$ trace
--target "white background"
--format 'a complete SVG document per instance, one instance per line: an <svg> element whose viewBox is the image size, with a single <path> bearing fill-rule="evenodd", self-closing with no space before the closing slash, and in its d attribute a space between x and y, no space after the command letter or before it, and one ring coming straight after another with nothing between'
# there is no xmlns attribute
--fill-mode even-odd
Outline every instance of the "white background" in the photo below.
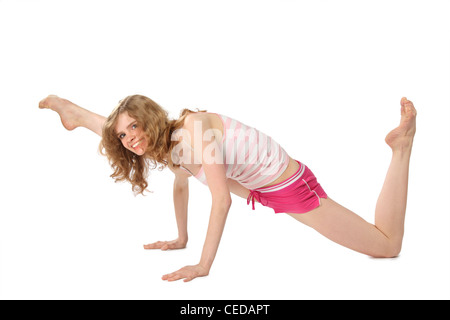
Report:
<svg viewBox="0 0 450 320"><path fill-rule="evenodd" d="M0 73L1 133L0 298L7 299L450 299L449 123L450 105L450 30L448 1L205 1L0 1ZM402 254L396 259L373 259L338 246L287 216L262 207L252 212L243 199L234 198L219 252L209 276L189 283L161 281L161 275L199 261L208 221L210 201L209 190L193 179L190 183L189 228L190 241L186 250L167 252L142 250L143 244L177 237L171 194L172 175L169 170L151 172L150 187L154 194L134 197L129 184L114 184L107 160L97 153L99 137L83 128L70 132L62 128L57 113L38 109L39 100L53 93L106 116L122 97L137 93L147 95L163 106L175 118L183 107L204 109L229 115L257 128L278 140L291 156L309 165L330 197L372 222L375 205L390 159L390 151L383 141L386 134L398 124L402 95L412 100L418 110L417 133L411 162L406 231Z"/></svg>

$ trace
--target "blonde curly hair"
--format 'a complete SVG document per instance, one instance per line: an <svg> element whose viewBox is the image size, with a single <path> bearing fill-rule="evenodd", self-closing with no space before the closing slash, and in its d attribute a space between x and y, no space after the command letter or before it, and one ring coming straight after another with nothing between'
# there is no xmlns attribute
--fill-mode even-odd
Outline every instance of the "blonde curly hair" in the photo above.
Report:
<svg viewBox="0 0 450 320"><path fill-rule="evenodd" d="M173 163L170 155L174 146L180 141L171 141L171 136L174 131L183 127L185 118L187 115L195 112L188 109L183 109L180 114L179 119L171 120L168 117L168 112L151 99L145 96L139 95L131 95L120 101L119 105L114 109L107 119L102 130L102 139L99 146L100 153L108 158L110 164L114 171L111 176L116 182L123 181L130 181L134 194L144 194L148 185L147 181L149 169L159 168L161 170L167 166L176 167L180 165ZM117 136L115 128L119 115L127 111L129 116L135 119L145 134L148 142L148 145L144 155L140 156L125 148Z"/></svg>

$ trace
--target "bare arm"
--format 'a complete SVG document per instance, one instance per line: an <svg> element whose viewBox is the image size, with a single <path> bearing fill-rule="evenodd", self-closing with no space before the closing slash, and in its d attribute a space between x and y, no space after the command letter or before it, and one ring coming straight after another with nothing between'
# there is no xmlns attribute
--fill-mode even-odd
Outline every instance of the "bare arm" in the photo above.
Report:
<svg viewBox="0 0 450 320"><path fill-rule="evenodd" d="M185 248L188 240L187 221L189 191L189 174L178 168L171 168L171 171L174 172L175 176L173 188L173 199L176 218L178 233L178 238L171 241L160 241L150 244L144 246L145 249L160 249L162 250L179 249Z"/></svg>
<svg viewBox="0 0 450 320"><path fill-rule="evenodd" d="M188 208L189 190L189 186L188 175L183 172L179 172L180 168L175 171L175 176L173 190L173 199L176 218L178 231L178 239L185 247L188 240L187 222Z"/></svg>
<svg viewBox="0 0 450 320"><path fill-rule="evenodd" d="M210 156L218 150L218 143L213 133L210 136L211 140L207 141L203 141L202 164L210 191L212 198L212 204L209 223L206 237L200 261L197 265L187 266L175 272L163 276L163 280L167 280L172 281L182 279L186 282L195 278L208 275L211 267L216 255L224 228L227 217L231 204L231 200L230 191L228 187L227 182L225 167L220 161L214 161ZM205 137L204 133L211 129L211 125L207 119L198 119L197 117L196 121L202 120L202 137ZM217 150L212 153L211 150ZM189 123L187 125L189 131Z"/></svg>

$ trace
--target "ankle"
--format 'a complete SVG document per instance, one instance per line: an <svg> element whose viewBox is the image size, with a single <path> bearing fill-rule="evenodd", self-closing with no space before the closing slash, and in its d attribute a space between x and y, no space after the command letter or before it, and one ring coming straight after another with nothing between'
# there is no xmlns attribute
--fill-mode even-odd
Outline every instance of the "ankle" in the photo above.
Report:
<svg viewBox="0 0 450 320"><path fill-rule="evenodd" d="M392 151L393 157L396 156L404 158L405 157L410 157L410 156L412 152L412 141L409 143L402 144L393 149L392 147Z"/></svg>

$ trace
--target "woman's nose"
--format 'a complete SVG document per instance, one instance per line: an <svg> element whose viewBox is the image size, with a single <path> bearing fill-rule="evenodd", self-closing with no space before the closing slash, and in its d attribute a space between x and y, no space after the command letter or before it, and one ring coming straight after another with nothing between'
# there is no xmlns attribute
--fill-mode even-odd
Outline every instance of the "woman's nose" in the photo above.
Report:
<svg viewBox="0 0 450 320"><path fill-rule="evenodd" d="M128 142L129 144L133 142L134 141L136 137L135 134L134 134L130 132L127 136L128 136Z"/></svg>

